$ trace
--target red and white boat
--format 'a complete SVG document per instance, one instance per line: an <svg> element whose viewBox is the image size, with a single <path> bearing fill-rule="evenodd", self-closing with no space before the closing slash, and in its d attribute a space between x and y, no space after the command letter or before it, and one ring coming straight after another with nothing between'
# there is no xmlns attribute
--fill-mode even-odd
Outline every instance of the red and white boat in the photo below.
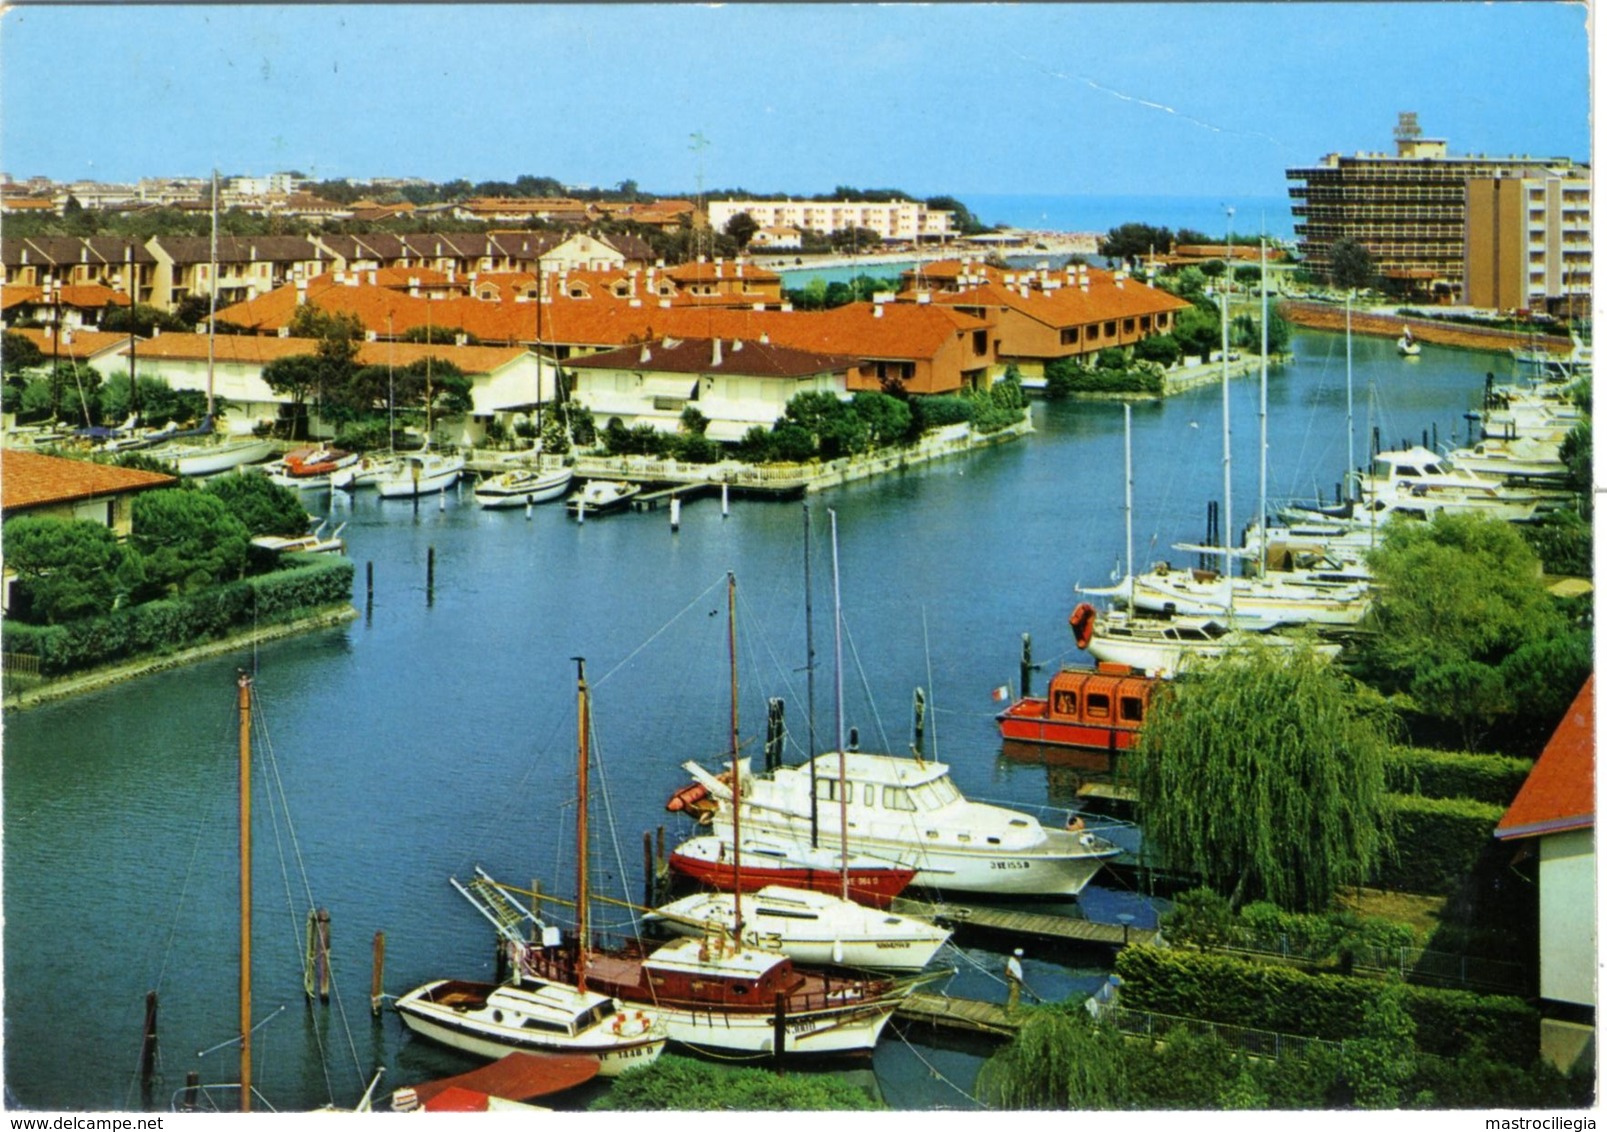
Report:
<svg viewBox="0 0 1607 1132"><path fill-rule="evenodd" d="M1100 663L1097 668L1065 668L1053 676L1044 697L1024 696L997 716L1002 738L1011 741L1122 752L1136 745L1158 679L1140 673L1125 664Z"/></svg>
<svg viewBox="0 0 1607 1132"><path fill-rule="evenodd" d="M832 894L841 893L844 862L840 851L765 838L743 838L741 845L741 868L738 874L730 840L714 835L702 835L688 839L671 852L668 864L677 872L710 887L725 891L755 892L772 885ZM913 881L916 869L886 859L852 853L847 860L849 900L883 910Z"/></svg>

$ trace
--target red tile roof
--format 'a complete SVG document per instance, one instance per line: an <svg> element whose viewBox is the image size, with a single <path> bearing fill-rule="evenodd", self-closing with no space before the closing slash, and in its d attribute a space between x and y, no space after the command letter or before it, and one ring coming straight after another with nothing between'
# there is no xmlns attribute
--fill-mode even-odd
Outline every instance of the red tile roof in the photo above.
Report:
<svg viewBox="0 0 1607 1132"><path fill-rule="evenodd" d="M1594 766L1594 675L1586 682L1546 746L1514 800L1495 829L1497 839L1515 839L1593 827L1595 803Z"/></svg>
<svg viewBox="0 0 1607 1132"><path fill-rule="evenodd" d="M699 338L680 339L667 337L650 342L569 360L564 364L570 369L623 369L670 373L721 373L760 377L800 377L847 370L858 365L858 358L808 352L751 339L722 340ZM717 362L713 356L717 342L721 354Z"/></svg>
<svg viewBox="0 0 1607 1132"><path fill-rule="evenodd" d="M0 510L8 515L15 510L172 485L178 481L176 477L145 471L12 449L0 449Z"/></svg>
<svg viewBox="0 0 1607 1132"><path fill-rule="evenodd" d="M125 293L100 284L73 284L60 287L60 305L80 309L101 309L108 305L128 306L130 302L129 296ZM31 303L41 305L47 303L41 286L6 285L0 293L0 309L8 309L13 306Z"/></svg>
<svg viewBox="0 0 1607 1132"><path fill-rule="evenodd" d="M356 360L359 365L405 365L429 357L455 364L467 375L489 373L529 353L523 346L469 346L379 341L359 344ZM220 335L215 338L214 355L218 363L264 364L284 357L315 354L318 346L317 339L244 335ZM208 356L207 335L167 333L141 343L137 350L141 359L185 361L204 361Z"/></svg>
<svg viewBox="0 0 1607 1132"><path fill-rule="evenodd" d="M48 358L58 354L63 360L92 357L110 349L128 346L129 334L70 328L65 329L59 346L44 328L20 328L7 331L22 335L35 345ZM146 339L140 338L136 350L143 357Z"/></svg>

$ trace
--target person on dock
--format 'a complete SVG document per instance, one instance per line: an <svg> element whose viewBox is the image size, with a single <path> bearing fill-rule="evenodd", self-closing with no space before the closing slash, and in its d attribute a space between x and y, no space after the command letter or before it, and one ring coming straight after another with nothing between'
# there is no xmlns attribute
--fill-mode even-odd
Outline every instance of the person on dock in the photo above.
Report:
<svg viewBox="0 0 1607 1132"><path fill-rule="evenodd" d="M1024 952L1018 947L1007 960L1005 967L1005 974L1008 987L1007 1013L1013 1014L1017 1011L1024 980L1024 976L1021 960Z"/></svg>

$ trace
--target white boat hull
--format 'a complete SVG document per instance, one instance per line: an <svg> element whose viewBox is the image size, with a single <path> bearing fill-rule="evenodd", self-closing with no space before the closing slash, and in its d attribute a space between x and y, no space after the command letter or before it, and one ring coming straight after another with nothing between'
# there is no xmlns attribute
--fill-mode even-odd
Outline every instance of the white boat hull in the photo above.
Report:
<svg viewBox="0 0 1607 1132"><path fill-rule="evenodd" d="M850 837L851 852L888 859L917 871L911 885L932 890L998 895L1077 896L1108 859L1120 854L1118 849L1092 850L1069 831L1046 829L1044 844L1016 850L926 847L903 837L880 836L854 831ZM742 823L745 832L809 843L810 818L762 812L744 805ZM838 837L837 824L826 817L829 806L821 807L820 836L823 842ZM717 835L731 837L728 810L723 810L711 827Z"/></svg>
<svg viewBox="0 0 1607 1132"><path fill-rule="evenodd" d="M406 498L437 493L448 489L457 483L462 474L464 465L459 459L417 468L418 474L414 474L415 466L405 466L392 476L376 481L375 486L381 498Z"/></svg>
<svg viewBox="0 0 1607 1132"><path fill-rule="evenodd" d="M786 1053L793 1055L836 1054L872 1051L897 1006L896 1001L886 999L873 1003L851 1003L840 1008L815 1011L785 1019ZM659 1009L659 1013L667 1028L670 1039L695 1050L725 1053L773 1054L776 1021L772 1013L737 1013L732 1011Z"/></svg>
<svg viewBox="0 0 1607 1132"><path fill-rule="evenodd" d="M273 442L267 438L248 438L212 445L182 445L171 448L149 450L146 455L173 463L181 476L202 476L215 474L268 459L274 451Z"/></svg>
<svg viewBox="0 0 1607 1132"><path fill-rule="evenodd" d="M877 970L912 972L924 969L951 934L924 920L870 908L820 892L769 886L742 897L742 945L781 952L798 963L817 966L839 965ZM667 904L645 918L683 936L701 936L712 930L729 933L736 923L736 899L731 893L701 893Z"/></svg>
<svg viewBox="0 0 1607 1132"><path fill-rule="evenodd" d="M607 1030L565 1038L544 1038L541 1031L524 1027L514 1020L523 1016L490 1008L464 1009L430 1001L419 995L440 983L431 983L397 1000L395 1006L407 1028L423 1037L476 1056L495 1059L515 1051L591 1055L599 1058L599 1076L609 1077L650 1064L662 1051L668 1039L664 1030L642 1025L631 1011L621 1012L628 1019L628 1033L619 1036ZM522 990L516 986L501 988L501 993L518 996Z"/></svg>
<svg viewBox="0 0 1607 1132"><path fill-rule="evenodd" d="M515 476L506 473L481 482L475 489L475 500L482 508L491 509L513 508L551 501L560 498L568 491L573 479L573 469L567 468L537 476Z"/></svg>

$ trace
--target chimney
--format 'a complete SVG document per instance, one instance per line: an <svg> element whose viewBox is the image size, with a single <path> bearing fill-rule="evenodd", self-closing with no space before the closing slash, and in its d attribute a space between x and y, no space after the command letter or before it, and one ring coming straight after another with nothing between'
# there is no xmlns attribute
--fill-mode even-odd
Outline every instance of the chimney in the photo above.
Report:
<svg viewBox="0 0 1607 1132"><path fill-rule="evenodd" d="M672 305L671 300L667 298L661 298L659 302L659 307L663 309L669 309Z"/></svg>
<svg viewBox="0 0 1607 1132"><path fill-rule="evenodd" d="M752 310L762 312L765 308L765 304L763 301L759 301L752 304Z"/></svg>
<svg viewBox="0 0 1607 1132"><path fill-rule="evenodd" d="M279 328L277 334L280 338L290 338L290 329L288 325Z"/></svg>
<svg viewBox="0 0 1607 1132"><path fill-rule="evenodd" d="M642 308L642 299L635 297L633 297L628 300L628 306L632 308Z"/></svg>
<svg viewBox="0 0 1607 1132"><path fill-rule="evenodd" d="M250 262L255 262L257 259L257 250L255 244L250 244L248 250L249 254L248 257Z"/></svg>
<svg viewBox="0 0 1607 1132"><path fill-rule="evenodd" d="M370 342L377 342L377 331L373 330L369 330L365 332L365 341Z"/></svg>
<svg viewBox="0 0 1607 1132"><path fill-rule="evenodd" d="M652 359L651 350L647 344L643 344L641 348L639 359L640 364L646 364Z"/></svg>
<svg viewBox="0 0 1607 1132"><path fill-rule="evenodd" d="M873 305L873 317L879 318L883 317L883 307L879 304Z"/></svg>
<svg viewBox="0 0 1607 1132"><path fill-rule="evenodd" d="M769 344L768 332L762 332L759 339L761 344Z"/></svg>
<svg viewBox="0 0 1607 1132"><path fill-rule="evenodd" d="M929 291L920 291L916 293L916 300L917 304L930 304L932 296Z"/></svg>
<svg viewBox="0 0 1607 1132"><path fill-rule="evenodd" d="M722 347L720 338L715 338L712 343L711 362L711 368L720 366L723 362Z"/></svg>
<svg viewBox="0 0 1607 1132"><path fill-rule="evenodd" d="M457 346L462 347L467 345L467 334L459 331L454 338L454 344Z"/></svg>
<svg viewBox="0 0 1607 1132"><path fill-rule="evenodd" d="M743 348L743 342L739 339L734 339L731 348L733 353L740 352Z"/></svg>
<svg viewBox="0 0 1607 1132"><path fill-rule="evenodd" d="M792 302L783 302L780 306L780 311L785 312L790 312L794 309ZM768 341L766 336L766 341Z"/></svg>

